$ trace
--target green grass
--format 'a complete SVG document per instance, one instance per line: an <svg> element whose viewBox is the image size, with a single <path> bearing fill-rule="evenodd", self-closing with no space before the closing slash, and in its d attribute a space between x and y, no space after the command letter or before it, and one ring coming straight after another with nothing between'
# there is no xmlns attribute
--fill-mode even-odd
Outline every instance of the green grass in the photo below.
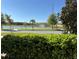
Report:
<svg viewBox="0 0 79 59"><path fill-rule="evenodd" d="M52 29L50 28L21 28L17 30L30 30L41 31L41 30L44 31L52 31ZM2 29L8 31L11 29Z"/></svg>
<svg viewBox="0 0 79 59"><path fill-rule="evenodd" d="M17 30L53 30L50 28L32 28L34 29L30 28L22 28Z"/></svg>
<svg viewBox="0 0 79 59"><path fill-rule="evenodd" d="M17 35L22 36L31 34L32 35L41 35L37 33L38 34L34 33L28 33L16 32L1 32L2 37L4 35L10 34L11 35ZM50 36L51 34L41 34L42 35L46 35ZM72 34L61 34L60 35L65 35L71 35ZM53 34L51 35L55 35L55 34ZM57 35L59 35L59 34L56 34ZM73 33L72 36L73 35L74 35Z"/></svg>
<svg viewBox="0 0 79 59"><path fill-rule="evenodd" d="M62 30L58 28L51 29L53 28L21 28L17 30L25 30L28 31L26 30L32 31L30 30L41 31L47 31L58 30ZM8 31L11 29L2 29Z"/></svg>
<svg viewBox="0 0 79 59"><path fill-rule="evenodd" d="M25 35L27 33L23 33L17 32L19 33L13 32L1 32L1 34L2 36L10 34L11 35L12 34L13 35L17 35L17 34L21 35Z"/></svg>

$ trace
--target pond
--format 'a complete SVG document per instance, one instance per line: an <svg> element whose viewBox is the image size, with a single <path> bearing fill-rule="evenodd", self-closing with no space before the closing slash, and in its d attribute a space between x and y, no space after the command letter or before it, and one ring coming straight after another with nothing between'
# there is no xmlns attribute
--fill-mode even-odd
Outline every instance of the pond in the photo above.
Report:
<svg viewBox="0 0 79 59"><path fill-rule="evenodd" d="M32 26L28 26L18 25L20 26L16 25L10 25L12 26L6 25L7 26L3 25L2 28L5 29L10 29L10 27L14 29L18 29L25 28L32 28Z"/></svg>
<svg viewBox="0 0 79 59"><path fill-rule="evenodd" d="M23 33L40 33L40 34L52 34L53 33L53 34L62 34L63 33L63 31L56 30L52 31L52 28L49 27L34 27L34 31L30 30L30 29L32 29L32 26L23 26L23 25L19 25L19 26L18 25L13 25L11 26L12 29L18 29L18 31L17 32L23 32ZM6 25L6 26L2 26L3 27L3 29L10 29L10 26L9 25ZM3 30L2 32L11 32L10 30L9 31L5 31ZM29 29L27 31L26 30L23 30L23 28ZM21 29L21 31L19 31L19 29ZM30 31L29 30L30 30Z"/></svg>

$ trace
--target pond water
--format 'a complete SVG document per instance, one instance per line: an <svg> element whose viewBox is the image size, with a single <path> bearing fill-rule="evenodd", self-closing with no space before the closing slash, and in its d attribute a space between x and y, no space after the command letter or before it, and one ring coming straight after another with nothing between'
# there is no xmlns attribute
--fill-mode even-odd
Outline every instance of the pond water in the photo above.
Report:
<svg viewBox="0 0 79 59"><path fill-rule="evenodd" d="M24 31L16 31L18 32L31 33L38 33L43 34L47 33L48 34L53 34L51 33L56 34L62 34L64 32L62 31L49 31L51 30L47 31L26 31L22 30ZM15 29L28 28L32 28L32 26L24 26L21 25L17 26L11 26L11 28ZM10 29L10 26L6 25L7 26L2 26L4 30L5 29ZM36 28L47 28L51 29L52 28L46 27L33 27ZM11 32L9 31L2 31L5 32Z"/></svg>
<svg viewBox="0 0 79 59"><path fill-rule="evenodd" d="M26 26L18 25L20 26L14 25L12 25L11 28L16 29L27 28L32 28L32 26ZM3 29L10 29L10 26L6 25L7 26L2 26Z"/></svg>

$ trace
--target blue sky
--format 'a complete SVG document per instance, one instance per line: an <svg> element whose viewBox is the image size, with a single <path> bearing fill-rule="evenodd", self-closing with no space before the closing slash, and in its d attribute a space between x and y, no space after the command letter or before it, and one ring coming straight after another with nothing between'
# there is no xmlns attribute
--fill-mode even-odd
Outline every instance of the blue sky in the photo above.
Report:
<svg viewBox="0 0 79 59"><path fill-rule="evenodd" d="M38 22L47 22L48 16L53 12L57 13L61 11L61 9L65 4L65 0L1 0L1 10L2 12L7 14L12 16L10 17L16 22L28 22L32 19L35 19L37 23Z"/></svg>

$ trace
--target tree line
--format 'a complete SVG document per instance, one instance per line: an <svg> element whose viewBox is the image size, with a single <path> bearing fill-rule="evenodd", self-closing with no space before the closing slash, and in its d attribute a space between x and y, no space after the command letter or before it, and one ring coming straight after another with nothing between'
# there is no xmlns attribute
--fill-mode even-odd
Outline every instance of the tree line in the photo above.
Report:
<svg viewBox="0 0 79 59"><path fill-rule="evenodd" d="M7 24L10 25L11 28L11 25L32 25L32 28L34 28L35 25L44 24L47 26L49 24L49 25L52 25L52 24L55 25L57 23L56 15L54 14L49 17L49 19L53 19L48 21L48 23L36 23L35 19L32 19L32 20L31 19L29 23L26 22L14 22L13 19L11 19L11 16L7 14L3 14L3 13L1 13L1 25L4 25ZM52 26L52 29L53 29L53 26ZM52 23L50 23L51 21ZM53 17L52 17L53 16ZM53 18L54 18L54 19ZM49 23L50 23L50 24ZM53 23L54 23L54 24ZM2 27L2 26L1 27Z"/></svg>
<svg viewBox="0 0 79 59"><path fill-rule="evenodd" d="M11 28L11 25L24 25L29 24L27 25L31 24L32 26L33 29L35 23L36 23L34 19L30 20L30 23L26 23L25 21L25 23L21 22L14 22L13 19L12 20L10 15L1 13L1 27L2 29L2 25L8 24Z"/></svg>

